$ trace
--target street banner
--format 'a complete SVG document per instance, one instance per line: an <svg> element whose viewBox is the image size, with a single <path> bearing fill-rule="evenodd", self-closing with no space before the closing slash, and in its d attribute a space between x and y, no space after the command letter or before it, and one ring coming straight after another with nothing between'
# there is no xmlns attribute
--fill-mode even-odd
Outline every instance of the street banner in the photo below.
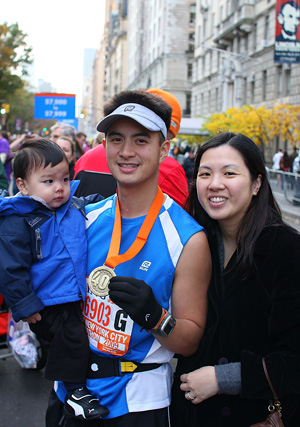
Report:
<svg viewBox="0 0 300 427"><path fill-rule="evenodd" d="M34 114L34 119L46 119L62 121L62 119L75 119L75 100L76 96L73 94L67 94L45 93L35 93Z"/></svg>
<svg viewBox="0 0 300 427"><path fill-rule="evenodd" d="M300 63L300 0L276 0L276 19L275 34L274 57L274 62L281 63Z"/></svg>

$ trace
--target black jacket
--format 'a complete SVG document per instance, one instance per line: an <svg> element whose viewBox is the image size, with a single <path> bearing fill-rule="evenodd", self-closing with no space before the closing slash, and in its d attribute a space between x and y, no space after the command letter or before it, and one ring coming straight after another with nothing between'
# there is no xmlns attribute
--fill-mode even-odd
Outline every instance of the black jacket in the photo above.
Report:
<svg viewBox="0 0 300 427"><path fill-rule="evenodd" d="M232 268L233 257L222 276L218 256L216 236L210 236L210 245L214 262L212 279L209 289L209 302L208 315L205 333L197 353L192 358L179 358L173 389L171 410L173 427L185 425L207 427L247 427L264 419L268 414L267 408L272 395L264 375L261 357L265 357L270 377L283 407L283 420L285 427L299 426L300 414L300 236L289 228L269 226L262 233L255 246L253 271L251 276L243 281ZM217 395L197 405L191 403L185 399L184 394L179 388L180 383L179 376L203 366L241 361L242 390L240 396Z"/></svg>

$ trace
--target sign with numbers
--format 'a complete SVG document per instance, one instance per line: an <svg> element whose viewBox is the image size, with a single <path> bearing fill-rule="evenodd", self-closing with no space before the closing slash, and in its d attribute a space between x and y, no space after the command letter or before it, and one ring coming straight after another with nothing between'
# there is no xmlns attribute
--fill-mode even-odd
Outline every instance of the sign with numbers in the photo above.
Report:
<svg viewBox="0 0 300 427"><path fill-rule="evenodd" d="M83 315L90 344L92 345L100 351L121 357L128 353L134 321L129 317L127 313L111 301L109 296L100 297L94 294L87 288L87 295L83 307Z"/></svg>
<svg viewBox="0 0 300 427"><path fill-rule="evenodd" d="M76 96L73 94L66 94L44 93L35 93L34 114L34 119L47 119L60 121L68 119L75 119L75 100Z"/></svg>

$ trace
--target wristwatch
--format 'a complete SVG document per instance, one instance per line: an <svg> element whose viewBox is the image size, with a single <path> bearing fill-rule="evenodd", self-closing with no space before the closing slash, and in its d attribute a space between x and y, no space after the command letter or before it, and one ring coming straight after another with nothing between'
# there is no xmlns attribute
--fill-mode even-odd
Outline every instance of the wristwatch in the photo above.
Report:
<svg viewBox="0 0 300 427"><path fill-rule="evenodd" d="M163 337L169 337L172 332L175 328L176 322L175 318L167 311L163 308L163 313L161 318L159 322L151 331L156 334Z"/></svg>

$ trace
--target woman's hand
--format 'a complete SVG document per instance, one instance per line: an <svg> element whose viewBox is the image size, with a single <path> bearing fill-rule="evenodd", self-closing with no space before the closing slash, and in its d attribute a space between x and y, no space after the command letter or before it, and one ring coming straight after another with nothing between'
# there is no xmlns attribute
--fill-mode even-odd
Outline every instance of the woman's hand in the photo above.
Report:
<svg viewBox="0 0 300 427"><path fill-rule="evenodd" d="M193 404L197 404L219 393L219 389L215 373L215 368L212 366L206 366L201 368L187 374L183 374L180 378L182 382L180 389L185 392L185 399L190 400Z"/></svg>

